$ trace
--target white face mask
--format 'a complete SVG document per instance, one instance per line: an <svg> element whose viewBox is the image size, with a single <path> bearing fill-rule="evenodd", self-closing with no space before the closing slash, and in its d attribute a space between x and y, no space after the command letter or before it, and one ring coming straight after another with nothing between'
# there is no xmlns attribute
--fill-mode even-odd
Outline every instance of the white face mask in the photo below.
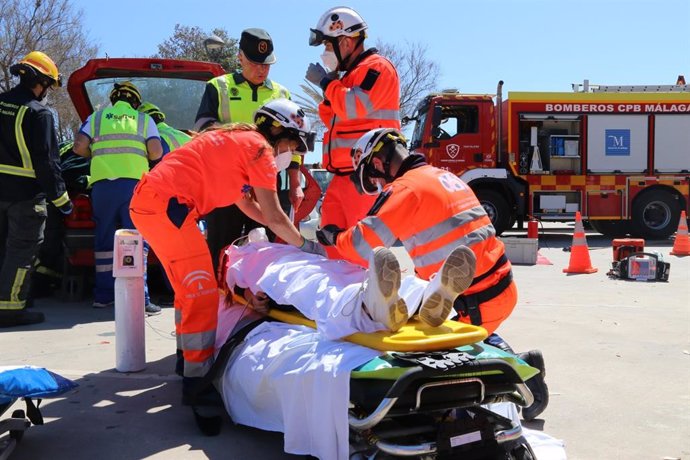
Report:
<svg viewBox="0 0 690 460"><path fill-rule="evenodd" d="M336 56L333 51L324 51L320 56L323 63L329 72L337 70L338 65L338 61Z"/></svg>
<svg viewBox="0 0 690 460"><path fill-rule="evenodd" d="M283 152L282 152L275 156L275 161L278 172L282 171L288 168L292 160L292 157L294 154L292 150L288 150Z"/></svg>

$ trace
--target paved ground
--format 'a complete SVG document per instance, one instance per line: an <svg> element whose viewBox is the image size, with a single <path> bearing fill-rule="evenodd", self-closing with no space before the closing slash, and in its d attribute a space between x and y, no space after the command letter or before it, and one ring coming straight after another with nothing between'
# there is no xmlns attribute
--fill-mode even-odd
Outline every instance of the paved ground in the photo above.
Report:
<svg viewBox="0 0 690 460"><path fill-rule="evenodd" d="M521 294L517 309L499 331L517 351L540 347L545 355L552 403L540 419L528 425L565 441L569 458L586 460L607 459L636 460L690 458L690 258L669 257L671 242L652 242L647 248L660 251L671 264L670 283L624 282L605 277L613 257L609 239L589 233L588 238L592 263L600 272L589 275L564 275L561 270L568 265L569 254L561 249L571 243L572 227L552 225L540 239L540 252L553 265L515 266L514 273ZM271 459L298 458L282 453L282 435L226 424L220 436L211 438L200 435L187 408L179 405L180 383L172 371L174 363L173 310L167 307L162 315L146 319L147 370L126 376L113 370L115 355L113 311L92 309L89 301L65 303L55 299L39 299L35 308L46 313L47 322L31 327L8 329L0 331L0 364L31 364L45 367L77 381L81 387L64 398L43 402L47 425L30 428L10 459L29 460L53 458L88 459Z"/></svg>

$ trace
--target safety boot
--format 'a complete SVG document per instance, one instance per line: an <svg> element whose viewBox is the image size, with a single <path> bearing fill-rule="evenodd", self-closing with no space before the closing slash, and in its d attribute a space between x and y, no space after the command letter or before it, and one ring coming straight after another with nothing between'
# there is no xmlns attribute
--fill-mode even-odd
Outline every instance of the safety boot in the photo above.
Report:
<svg viewBox="0 0 690 460"><path fill-rule="evenodd" d="M374 320L385 325L388 330L394 332L400 329L408 320L408 311L405 302L398 294L401 283L401 274L399 262L393 253L389 249L382 247L376 247L369 259L369 267L365 283L363 300L364 308Z"/></svg>
<svg viewBox="0 0 690 460"><path fill-rule="evenodd" d="M534 402L529 406L522 409L522 418L526 421L532 420L542 413L548 405L549 399L549 394L547 385L545 381L545 367L542 353L538 350L531 350L527 352L519 353L517 356L531 366L539 370L541 372L525 382L532 393L534 397Z"/></svg>
<svg viewBox="0 0 690 460"><path fill-rule="evenodd" d="M35 324L45 321L44 313L38 312L29 312L24 309L18 310L6 310L0 311L0 327L11 327Z"/></svg>
<svg viewBox="0 0 690 460"><path fill-rule="evenodd" d="M430 281L424 292L419 314L420 319L425 323L433 327L440 326L448 317L452 309L455 299L470 286L474 277L476 266L476 258L472 250L465 246L458 246L448 256L439 270Z"/></svg>

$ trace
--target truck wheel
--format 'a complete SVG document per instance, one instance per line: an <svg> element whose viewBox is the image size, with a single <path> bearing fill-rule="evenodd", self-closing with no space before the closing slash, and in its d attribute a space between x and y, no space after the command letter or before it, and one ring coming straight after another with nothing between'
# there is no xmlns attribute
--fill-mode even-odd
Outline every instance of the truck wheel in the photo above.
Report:
<svg viewBox="0 0 690 460"><path fill-rule="evenodd" d="M477 197L487 213L496 231L497 236L501 234L510 227L509 225L511 221L511 212L508 204L505 198L497 192L484 189L486 190L478 190L476 193Z"/></svg>
<svg viewBox="0 0 690 460"><path fill-rule="evenodd" d="M629 220L590 220L589 222L594 230L607 237L613 238L622 237L634 233L632 226L632 222Z"/></svg>
<svg viewBox="0 0 690 460"><path fill-rule="evenodd" d="M680 217L680 204L678 198L670 192L663 190L654 190L645 192L635 200L632 210L633 223L635 231L643 237L653 239L666 239L674 233L678 224Z"/></svg>

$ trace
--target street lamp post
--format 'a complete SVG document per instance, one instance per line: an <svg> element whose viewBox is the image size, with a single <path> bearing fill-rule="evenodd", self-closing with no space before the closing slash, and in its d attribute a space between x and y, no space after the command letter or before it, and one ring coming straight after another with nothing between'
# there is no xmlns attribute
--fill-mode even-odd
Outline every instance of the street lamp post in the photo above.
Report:
<svg viewBox="0 0 690 460"><path fill-rule="evenodd" d="M221 38L214 34L204 40L203 43L208 58L212 61L219 56L220 50L224 47L225 43Z"/></svg>

